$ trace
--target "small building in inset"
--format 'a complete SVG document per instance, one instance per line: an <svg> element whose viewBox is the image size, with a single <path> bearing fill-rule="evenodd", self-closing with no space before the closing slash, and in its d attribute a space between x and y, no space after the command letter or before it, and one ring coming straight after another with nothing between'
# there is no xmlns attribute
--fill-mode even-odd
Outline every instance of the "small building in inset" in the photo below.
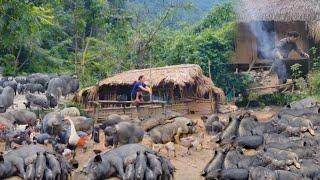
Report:
<svg viewBox="0 0 320 180"><path fill-rule="evenodd" d="M259 63L263 63L263 60L270 60L272 57L272 52L278 41L286 36L289 31L298 31L301 35L298 45L306 52L318 42L320 41L320 2L317 0L309 0L305 1L299 0L238 0L239 4L236 5L237 21L238 21L236 38L235 43L235 51L232 62L235 64L251 64L252 62ZM292 52L288 59L300 59L299 54Z"/></svg>

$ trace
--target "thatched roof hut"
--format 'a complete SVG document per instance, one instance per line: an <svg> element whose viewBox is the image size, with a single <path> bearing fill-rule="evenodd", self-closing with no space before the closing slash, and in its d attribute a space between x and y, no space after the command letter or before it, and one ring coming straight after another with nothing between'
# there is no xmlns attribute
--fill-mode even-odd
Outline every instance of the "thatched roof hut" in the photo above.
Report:
<svg viewBox="0 0 320 180"><path fill-rule="evenodd" d="M99 82L99 87L104 86L114 86L125 85L130 86L134 84L137 80L140 75L144 75L147 79L149 86L154 87L160 86L164 84L172 84L181 88L185 87L187 84L192 85L197 85L198 87L197 94L201 96L210 91L214 85L211 79L203 75L202 69L198 65L192 64L181 64L183 65L178 65L162 67L155 68L145 69L132 70L121 73L105 79Z"/></svg>
<svg viewBox="0 0 320 180"><path fill-rule="evenodd" d="M238 0L238 4L236 5L237 19L239 23L239 33L237 41L247 41L246 44L241 44L241 46L246 46L254 45L258 39L250 39L250 34L244 31L250 31L250 27L245 27L251 23L258 22L268 23L269 30L272 29L275 34L275 41L276 41L284 37L288 31L299 31L301 35L302 41L299 43L306 52L311 45L312 47L311 38L315 42L320 43L320 4L319 0ZM246 56L244 52L236 52L236 60L241 63L245 57L252 60L257 56L257 53L248 51ZM236 49L236 51L244 51L244 49ZM257 49L257 47L253 46L253 50ZM248 59L246 63L250 62Z"/></svg>
<svg viewBox="0 0 320 180"><path fill-rule="evenodd" d="M239 22L264 21L292 22L295 21L303 21L307 22L307 26L311 28L310 35L317 38L317 41L320 41L320 4L319 0L253 0L239 0L239 4L242 4L236 8L238 15L237 17Z"/></svg>
<svg viewBox="0 0 320 180"><path fill-rule="evenodd" d="M161 100L166 101L172 104L183 101L187 99L189 103L194 99L201 100L205 100L210 106L211 100L210 92L213 92L220 101L223 101L224 97L224 93L219 88L215 87L211 79L205 76L199 65L191 64L183 64L181 65L177 65L145 69L131 70L120 73L100 81L95 86L84 89L79 92L77 96L78 101L85 102L95 100L107 100L118 101L121 95L122 100L130 100L130 95L133 84L137 81L139 76L143 75L146 77L147 83L153 90L153 95L156 100Z"/></svg>

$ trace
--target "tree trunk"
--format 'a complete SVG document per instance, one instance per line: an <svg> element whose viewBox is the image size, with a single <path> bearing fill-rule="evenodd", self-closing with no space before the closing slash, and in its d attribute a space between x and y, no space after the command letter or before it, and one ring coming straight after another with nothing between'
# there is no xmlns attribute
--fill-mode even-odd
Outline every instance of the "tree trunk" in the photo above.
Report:
<svg viewBox="0 0 320 180"><path fill-rule="evenodd" d="M18 68L20 53L21 55L22 46L20 46L19 50L16 57L14 64L14 74L16 77Z"/></svg>
<svg viewBox="0 0 320 180"><path fill-rule="evenodd" d="M92 36L93 28L93 24L90 29L90 33L88 37L86 38L86 42L84 50L82 56L81 66L82 70L82 74L84 74L84 72L86 61L86 55L90 40L89 38Z"/></svg>
<svg viewBox="0 0 320 180"><path fill-rule="evenodd" d="M74 66L75 64L74 69L76 74L77 72L77 67L78 57L77 59L78 51L78 41L77 43L78 39L78 31L76 25L76 15L74 11L73 13L73 17L74 29L75 33L74 38L75 45L74 54L75 52L74 59ZM76 5L75 3L75 7L76 9Z"/></svg>

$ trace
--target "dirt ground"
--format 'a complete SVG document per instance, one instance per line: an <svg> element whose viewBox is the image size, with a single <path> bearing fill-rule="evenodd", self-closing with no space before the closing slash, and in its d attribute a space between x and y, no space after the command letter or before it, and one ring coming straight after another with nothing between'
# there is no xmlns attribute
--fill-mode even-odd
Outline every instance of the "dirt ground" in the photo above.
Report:
<svg viewBox="0 0 320 180"><path fill-rule="evenodd" d="M25 95L23 94L17 94L14 99L14 105L6 110L9 111L16 110L25 109L25 105L22 103L26 102ZM66 102L72 99L73 99L73 95L69 95L66 99L63 97L61 97L59 104L59 106L61 106ZM44 96L44 94L39 94L42 96Z"/></svg>
<svg viewBox="0 0 320 180"><path fill-rule="evenodd" d="M215 145L209 142L210 136L205 136L204 144L204 148L200 150L191 150L191 154L187 154L187 150L184 146L175 145L176 153L176 157L173 157L173 155L168 156L167 152L161 150L160 154L169 158L176 168L175 177L176 180L197 180L204 179L200 175L204 167L209 160L212 156L213 151L212 150ZM95 156L94 155L93 151L89 151L85 153L81 152L82 151L77 151L77 155L76 160L79 162L80 166L72 175L72 179L77 180L85 180L86 178L79 173L79 172L91 157ZM104 136L100 132L100 138L101 142L99 144L95 144L93 149L98 149L103 151L106 150L112 150L104 147ZM203 132L203 124L200 119L200 116L190 116L194 121L198 121L199 127L200 132ZM147 144L144 139L142 144ZM111 179L116 179L115 177Z"/></svg>
<svg viewBox="0 0 320 180"><path fill-rule="evenodd" d="M14 105L6 111L10 111L14 109L25 109L25 104L24 106L23 102L26 102L25 95L21 95L17 94L14 99Z"/></svg>
<svg viewBox="0 0 320 180"><path fill-rule="evenodd" d="M191 155L183 155L185 154L183 148L177 148L177 157L171 157L170 159L176 168L175 179L180 180L198 180L203 179L200 175L201 171L212 156L212 150L202 149L204 150L199 151L195 151L191 152ZM87 162L89 158L94 156L94 153L90 152L84 154L78 155L77 160L79 160L82 167L86 162ZM81 168L81 166L78 171L74 172L73 175L72 179L77 180L84 180L87 179L78 172ZM117 178L112 178L115 179Z"/></svg>
<svg viewBox="0 0 320 180"><path fill-rule="evenodd" d="M203 179L200 175L207 162L212 158L213 151L218 145L212 142L210 136L206 135L205 134L203 142L203 148L200 150L191 150L191 154L187 154L187 151L185 147L175 144L175 148L177 153L175 157L170 156L169 158L176 168L175 177L174 179L179 180L201 180ZM80 152L79 151L76 159L79 161L81 167L79 167L77 171L73 173L73 178L71 179L78 180L85 180L85 177L79 174L79 170L85 165L89 158L94 156L94 154L92 151L84 153ZM261 109L251 110L251 113L256 116L260 120L264 121L270 119L277 111L280 107L266 107L268 108ZM204 133L204 126L201 120L199 115L192 115L187 117L190 118L195 122L198 122L198 129L199 133ZM104 147L103 143L105 138L101 135L100 139L103 140L98 144L94 145L94 149L105 150L111 150ZM224 114L226 115L221 115L221 118L227 118L229 114ZM167 156L167 152L160 152L163 156ZM141 143L145 144L144 141ZM251 151L247 153L252 153Z"/></svg>
<svg viewBox="0 0 320 180"><path fill-rule="evenodd" d="M213 149L217 147L217 145L211 141L212 137L204 134L204 138L202 141L202 145L203 145L201 150L191 150L191 154L187 154L187 150L184 146L175 145L176 153L176 157L168 157L176 167L175 178L173 179L180 180L198 180L203 179L200 175L203 169L206 164L212 157ZM76 158L79 163L79 168L72 173L72 179L77 180L87 180L80 172L80 171L90 158L94 156L93 149L98 149L103 151L108 150L112 150L104 147L104 136L102 131L100 134L100 143L94 145L92 149L86 152L82 152L82 150L78 149ZM250 110L251 114L255 115L260 120L264 121L270 119L277 111L280 107L267 107L263 109ZM190 118L195 122L197 122L198 130L199 134L204 133L204 126L201 119L199 115L192 115L187 117ZM23 109L25 108L23 103L25 100L23 95L18 95L15 99L15 109ZM223 119L228 119L228 114L224 114L219 117ZM167 152L160 152L163 156L167 156ZM141 143L146 145L145 140ZM18 178L9 178L12 179L20 179ZM240 111L244 112L244 110L238 110Z"/></svg>

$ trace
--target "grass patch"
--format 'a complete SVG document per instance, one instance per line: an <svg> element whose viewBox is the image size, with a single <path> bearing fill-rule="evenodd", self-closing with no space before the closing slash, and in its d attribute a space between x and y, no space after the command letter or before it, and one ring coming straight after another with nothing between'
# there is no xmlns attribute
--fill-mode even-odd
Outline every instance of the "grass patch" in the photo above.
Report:
<svg viewBox="0 0 320 180"><path fill-rule="evenodd" d="M236 102L236 105L240 107L246 107L250 99L249 107L255 107L274 106L284 106L291 103L292 102L300 100L305 98L309 96L305 95L288 93L278 93L280 92L276 93L270 94L255 96L254 98L250 97L246 97L241 101Z"/></svg>

